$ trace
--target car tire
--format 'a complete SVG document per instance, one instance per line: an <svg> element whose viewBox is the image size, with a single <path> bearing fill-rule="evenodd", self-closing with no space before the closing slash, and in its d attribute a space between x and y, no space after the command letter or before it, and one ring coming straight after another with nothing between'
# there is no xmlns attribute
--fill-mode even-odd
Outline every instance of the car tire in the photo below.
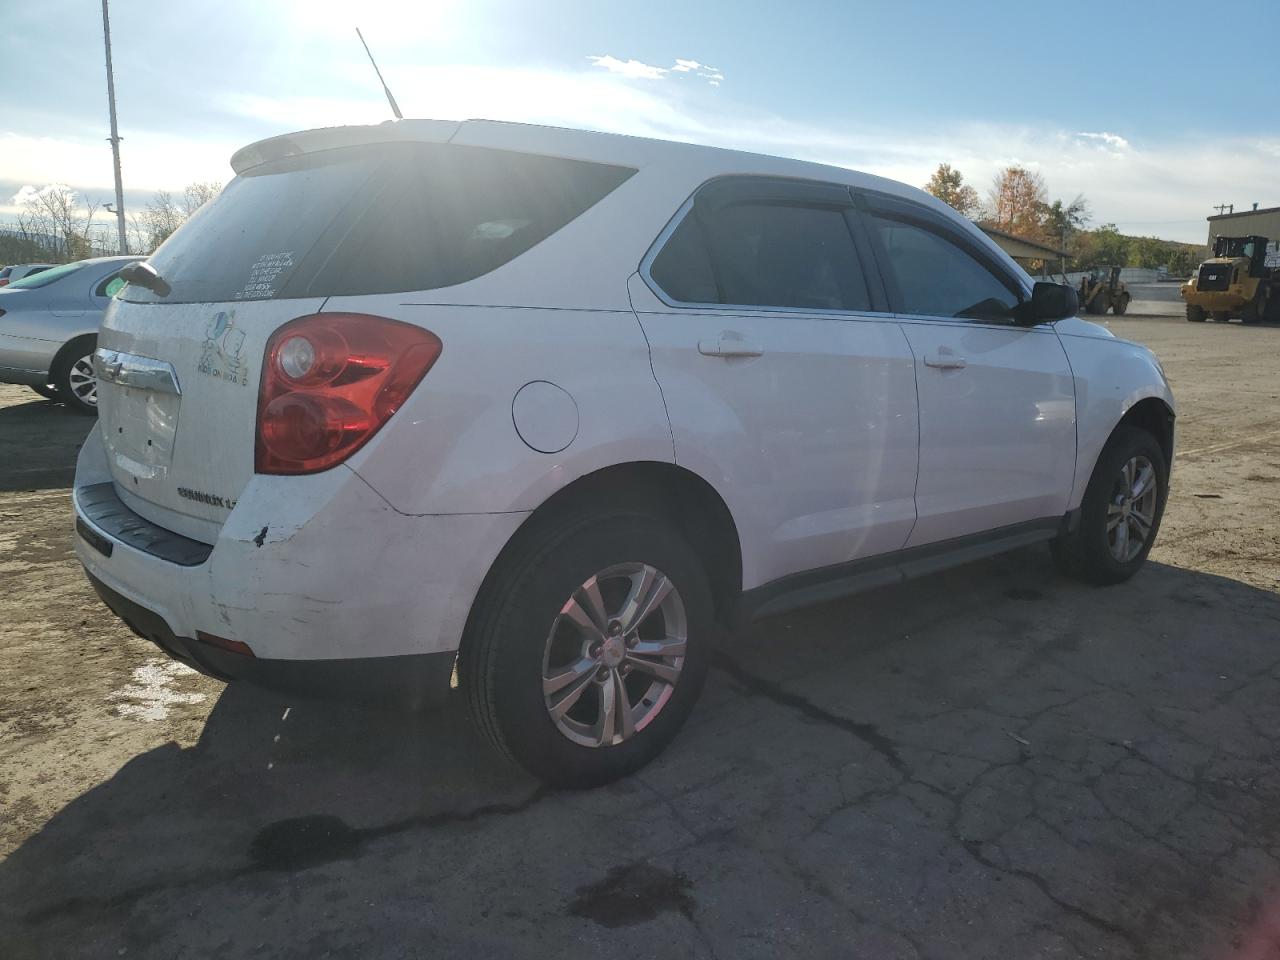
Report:
<svg viewBox="0 0 1280 960"><path fill-rule="evenodd" d="M527 534L496 568L477 601L459 661L459 680L467 691L473 719L496 749L538 778L556 787L587 788L616 780L645 766L673 739L694 706L706 677L714 622L712 594L701 561L676 530L658 515L621 513L589 514L545 524ZM631 623L625 599L645 585L659 594L660 576L670 588L648 614ZM618 709L624 693L631 710Z"/></svg>
<svg viewBox="0 0 1280 960"><path fill-rule="evenodd" d="M1186 307L1186 319L1190 322L1206 322L1206 311L1198 305L1188 304Z"/></svg>
<svg viewBox="0 0 1280 960"><path fill-rule="evenodd" d="M34 392L47 399L55 401L61 399L56 387L51 384L47 385L34 385L33 383L30 387Z"/></svg>
<svg viewBox="0 0 1280 960"><path fill-rule="evenodd" d="M1083 499L1075 529L1052 540L1050 546L1053 557L1060 570L1073 578L1099 585L1116 584L1129 579L1144 563L1157 536L1167 496L1168 468L1162 448L1152 434L1136 427L1121 425L1111 436L1099 457ZM1149 468L1150 487L1143 487L1140 496L1131 495Z"/></svg>
<svg viewBox="0 0 1280 960"><path fill-rule="evenodd" d="M87 415L97 415L97 385L92 366L92 356L96 347L96 337L83 337L68 343L60 352L51 371L53 385L60 399L71 409Z"/></svg>

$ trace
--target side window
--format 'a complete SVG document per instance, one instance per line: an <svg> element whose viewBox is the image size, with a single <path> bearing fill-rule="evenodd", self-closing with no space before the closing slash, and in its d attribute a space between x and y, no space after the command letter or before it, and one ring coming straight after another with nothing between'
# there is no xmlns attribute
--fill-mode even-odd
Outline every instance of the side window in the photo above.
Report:
<svg viewBox="0 0 1280 960"><path fill-rule="evenodd" d="M723 302L733 304L789 307L816 310L870 310L870 299L845 216L837 209L766 203L742 203L723 208L707 216L705 222L712 256L719 278Z"/></svg>
<svg viewBox="0 0 1280 960"><path fill-rule="evenodd" d="M672 298L686 303L717 303L763 307L785 307L812 310L869 310L871 306L867 286L844 214L836 208L758 201L734 204L708 213L690 212L673 232L651 265L650 277Z"/></svg>
<svg viewBox="0 0 1280 960"><path fill-rule="evenodd" d="M112 274L103 280L94 291L94 296L101 298L112 298L125 285L125 281L117 274Z"/></svg>
<svg viewBox="0 0 1280 960"><path fill-rule="evenodd" d="M710 258L703 239L701 226L692 214L684 218L673 232L652 263L650 270L651 277L672 299L689 303L719 303L720 299Z"/></svg>
<svg viewBox="0 0 1280 960"><path fill-rule="evenodd" d="M869 219L878 236L895 278L904 313L934 316L981 319L1007 318L1018 298L999 277L964 249L944 236L912 223L880 216L873 216Z"/></svg>

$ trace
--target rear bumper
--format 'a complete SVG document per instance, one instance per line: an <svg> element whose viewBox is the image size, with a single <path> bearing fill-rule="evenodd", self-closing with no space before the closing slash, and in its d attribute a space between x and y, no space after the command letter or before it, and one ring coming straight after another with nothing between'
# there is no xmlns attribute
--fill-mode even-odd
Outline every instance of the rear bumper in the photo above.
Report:
<svg viewBox="0 0 1280 960"><path fill-rule="evenodd" d="M526 516L522 513L410 516L397 513L360 478L343 466L313 478L253 477L210 545L170 533L137 513L111 491L105 451L97 430L91 432L79 456L74 493L77 556L106 603L138 632L184 662L215 676L246 679L276 689L349 698L352 685L384 690L384 697L409 688L411 700L447 691L449 675L476 594L495 558ZM199 641L201 633L249 646L252 658Z"/></svg>
<svg viewBox="0 0 1280 960"><path fill-rule="evenodd" d="M456 654L450 652L397 656L303 661L260 658L228 651L203 641L175 634L163 617L115 591L86 571L87 577L102 601L139 636L156 644L165 654L207 675L225 681L244 681L280 693L340 701L391 704L413 708L436 705L448 697Z"/></svg>

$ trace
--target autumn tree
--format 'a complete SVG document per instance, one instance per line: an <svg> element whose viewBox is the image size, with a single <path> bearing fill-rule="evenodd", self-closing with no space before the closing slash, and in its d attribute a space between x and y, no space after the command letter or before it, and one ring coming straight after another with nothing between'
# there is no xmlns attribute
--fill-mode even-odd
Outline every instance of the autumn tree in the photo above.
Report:
<svg viewBox="0 0 1280 960"><path fill-rule="evenodd" d="M946 163L941 163L924 188L929 193L948 204L965 217L976 217L980 209L980 199L975 189L964 182L963 173Z"/></svg>
<svg viewBox="0 0 1280 960"><path fill-rule="evenodd" d="M1038 173L1019 166L1009 166L997 174L988 195L984 218L992 227L1008 233L1043 242L1048 240L1043 222L1044 212L1048 207L1047 192L1043 179Z"/></svg>

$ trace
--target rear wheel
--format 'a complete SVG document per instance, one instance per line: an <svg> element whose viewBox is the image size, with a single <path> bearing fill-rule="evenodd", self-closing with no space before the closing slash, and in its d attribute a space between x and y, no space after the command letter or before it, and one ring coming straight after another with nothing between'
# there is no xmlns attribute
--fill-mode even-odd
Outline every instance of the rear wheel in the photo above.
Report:
<svg viewBox="0 0 1280 960"><path fill-rule="evenodd" d="M542 525L496 573L497 580L477 602L479 613L468 632L459 666L475 720L496 748L537 777L556 786L587 787L606 783L640 769L657 755L677 733L693 707L705 679L713 621L711 591L697 555L661 517L641 514L582 515L574 522Z"/></svg>
<svg viewBox="0 0 1280 960"><path fill-rule="evenodd" d="M1192 304L1187 304L1186 309L1186 319L1191 322L1205 322L1206 318L1206 312L1202 307Z"/></svg>
<svg viewBox="0 0 1280 960"><path fill-rule="evenodd" d="M59 396L69 408L85 414L97 414L97 383L92 362L92 358L96 345L96 337L84 337L69 343L60 353L51 372L54 386Z"/></svg>
<svg viewBox="0 0 1280 960"><path fill-rule="evenodd" d="M1076 529L1055 539L1050 546L1055 561L1061 570L1074 578L1101 585L1119 583L1131 577L1144 563L1157 535L1167 493L1168 468L1160 445L1150 433L1135 427L1121 425L1116 429L1100 456L1084 496Z"/></svg>

